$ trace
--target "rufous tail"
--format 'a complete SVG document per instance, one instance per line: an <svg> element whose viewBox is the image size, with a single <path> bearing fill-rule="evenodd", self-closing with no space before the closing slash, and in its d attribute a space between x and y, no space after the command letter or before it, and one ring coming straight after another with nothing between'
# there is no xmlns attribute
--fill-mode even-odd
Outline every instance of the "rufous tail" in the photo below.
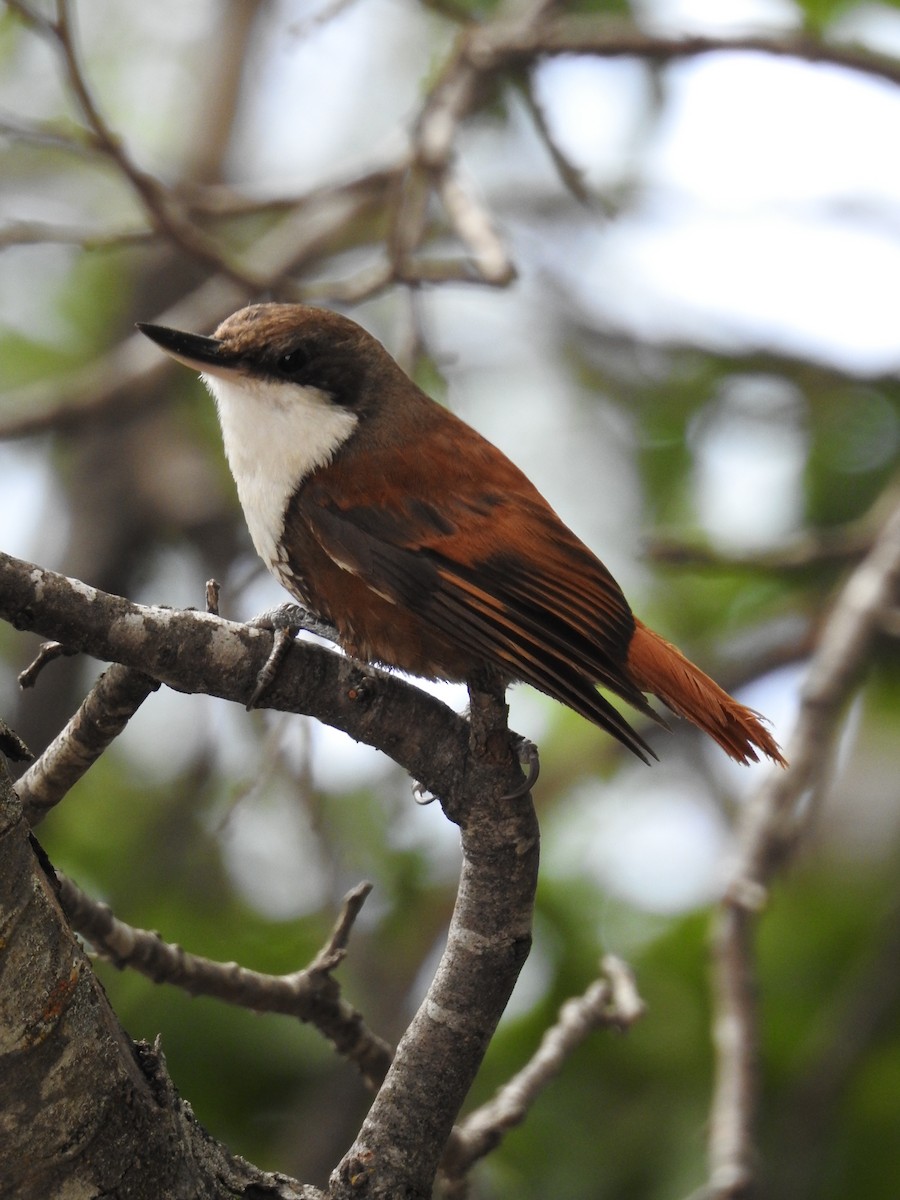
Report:
<svg viewBox="0 0 900 1200"><path fill-rule="evenodd" d="M686 718L708 734L736 761L743 764L758 760L760 751L778 765L785 766L786 762L778 745L759 719L759 714L737 702L670 643L637 620L629 647L627 665L629 677L641 691L654 694L679 716Z"/></svg>

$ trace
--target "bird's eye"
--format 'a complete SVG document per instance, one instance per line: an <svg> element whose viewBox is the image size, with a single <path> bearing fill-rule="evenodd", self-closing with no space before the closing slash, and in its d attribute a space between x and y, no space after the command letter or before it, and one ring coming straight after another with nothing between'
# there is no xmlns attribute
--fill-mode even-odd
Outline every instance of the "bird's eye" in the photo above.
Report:
<svg viewBox="0 0 900 1200"><path fill-rule="evenodd" d="M308 338L278 356L272 356L268 361L267 368L270 376L307 390L312 389L320 392L334 402L340 380L335 378L334 365L328 354L328 348L314 338Z"/></svg>
<svg viewBox="0 0 900 1200"><path fill-rule="evenodd" d="M275 363L275 367L278 374L290 378L298 376L309 365L309 356L304 348L297 348L282 355Z"/></svg>

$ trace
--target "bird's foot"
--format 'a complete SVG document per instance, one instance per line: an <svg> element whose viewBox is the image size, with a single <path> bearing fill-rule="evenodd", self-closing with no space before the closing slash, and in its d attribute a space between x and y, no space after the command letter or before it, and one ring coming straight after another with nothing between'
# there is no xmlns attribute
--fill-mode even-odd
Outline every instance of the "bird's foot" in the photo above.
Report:
<svg viewBox="0 0 900 1200"><path fill-rule="evenodd" d="M527 769L525 777L520 785L512 791L500 798L504 801L512 801L520 799L530 793L539 778L540 770L540 762L538 748L533 742L522 736L516 736L516 748L520 763L523 767Z"/></svg>
<svg viewBox="0 0 900 1200"><path fill-rule="evenodd" d="M271 631L274 635L272 648L266 661L257 676L253 690L247 704L248 711L258 706L262 698L271 686L298 633L303 629L334 642L338 642L338 633L335 628L300 605L284 604L274 609L268 610L247 622L250 626Z"/></svg>
<svg viewBox="0 0 900 1200"><path fill-rule="evenodd" d="M492 756L496 762L507 760L510 744L514 748L520 763L526 772L521 784L501 797L501 801L513 801L528 795L538 779L540 770L538 748L529 739L511 732L507 726L506 684L489 669L468 680L470 703L469 713L470 725L470 747L477 753Z"/></svg>
<svg viewBox="0 0 900 1200"><path fill-rule="evenodd" d="M300 604L286 603L268 610L246 622L253 627L266 629L275 632L279 629L293 628L296 633L304 631L312 633L334 643L339 644L338 630L331 624Z"/></svg>
<svg viewBox="0 0 900 1200"><path fill-rule="evenodd" d="M414 802L419 806L424 807L433 803L437 798L437 796L429 792L420 781L414 781L412 791Z"/></svg>

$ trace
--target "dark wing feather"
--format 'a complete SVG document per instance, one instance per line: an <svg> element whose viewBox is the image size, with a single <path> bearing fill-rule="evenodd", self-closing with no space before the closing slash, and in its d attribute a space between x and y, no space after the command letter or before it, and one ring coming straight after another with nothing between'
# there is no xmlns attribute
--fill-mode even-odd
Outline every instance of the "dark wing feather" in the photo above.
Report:
<svg viewBox="0 0 900 1200"><path fill-rule="evenodd" d="M435 596L428 616L443 633L459 635L460 629L471 642L475 627L481 635L477 640L487 657L507 664L513 678L529 684L561 701L581 715L608 730L646 762L654 753L622 716L595 688L593 679L574 663L568 649L545 638L546 628L532 617L519 612L510 612L491 595L453 575L442 574L445 585ZM659 720L639 692L640 708ZM625 691L617 685L615 691Z"/></svg>
<svg viewBox="0 0 900 1200"><path fill-rule="evenodd" d="M542 502L518 495L515 508L498 496L447 497L439 510L433 504L404 492L401 507L338 505L318 488L302 507L311 531L325 552L378 592L424 617L448 639L506 667L510 676L546 692L609 731L642 758L653 752L594 686L601 682L645 713L660 720L622 669L634 627L630 608L609 573ZM540 572L529 572L509 551L503 527L511 518L521 522L523 505L542 554ZM472 566L463 562L463 526L466 550L479 545L484 550ZM561 581L575 577L583 586L573 590Z"/></svg>

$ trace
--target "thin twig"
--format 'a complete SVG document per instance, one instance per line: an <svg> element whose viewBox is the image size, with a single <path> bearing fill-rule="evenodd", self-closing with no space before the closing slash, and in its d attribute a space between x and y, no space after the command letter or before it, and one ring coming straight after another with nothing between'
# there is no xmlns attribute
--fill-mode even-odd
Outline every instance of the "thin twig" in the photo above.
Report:
<svg viewBox="0 0 900 1200"><path fill-rule="evenodd" d="M461 1196L464 1180L474 1163L492 1151L509 1131L523 1121L537 1098L557 1076L573 1053L597 1029L605 1027L625 1031L643 1015L644 1010L631 969L620 959L608 954L601 962L602 975L580 996L567 1000L560 1009L556 1023L546 1031L538 1049L528 1064L497 1091L492 1099L471 1114L454 1130L442 1163L442 1173L449 1186L445 1193L447 1197Z"/></svg>
<svg viewBox="0 0 900 1200"><path fill-rule="evenodd" d="M205 587L206 609L207 613L216 616L220 615L219 610L220 593L221 589L217 580L210 578L206 583Z"/></svg>
<svg viewBox="0 0 900 1200"><path fill-rule="evenodd" d="M753 36L723 37L654 35L627 21L590 15L569 15L537 24L526 21L493 22L473 27L468 31L466 53L475 68L480 71L496 71L502 67L531 65L539 56L569 54L632 58L664 63L718 53L755 53L825 65L836 65L900 85L900 63L896 58L859 47L821 40L804 34L781 37Z"/></svg>
<svg viewBox="0 0 900 1200"><path fill-rule="evenodd" d="M30 664L19 673L18 680L19 685L23 690L34 687L40 675L47 665L61 657L71 656L78 652L69 648L59 641L45 641L40 646L37 654Z"/></svg>
<svg viewBox="0 0 900 1200"><path fill-rule="evenodd" d="M0 117L0 137L4 136L19 143L70 153L79 157L97 157L100 151L89 131L80 129L74 135L68 126L52 122L31 122L4 112Z"/></svg>
<svg viewBox="0 0 900 1200"><path fill-rule="evenodd" d="M57 805L121 732L146 698L159 687L159 683L147 675L119 664L113 664L99 678L77 711L64 728L17 782L16 787L26 817L32 827L36 827L53 807Z"/></svg>
<svg viewBox="0 0 900 1200"><path fill-rule="evenodd" d="M534 123L535 129L544 145L563 185L577 202L586 208L596 207L597 203L585 183L585 170L574 165L559 145L550 127L544 110L527 79L521 83L520 93Z"/></svg>
<svg viewBox="0 0 900 1200"><path fill-rule="evenodd" d="M54 33L53 22L24 0L6 0L7 7L14 12L28 25L44 36L51 37Z"/></svg>
<svg viewBox="0 0 900 1200"><path fill-rule="evenodd" d="M653 562L670 565L717 569L740 567L770 573L776 571L805 571L811 566L846 565L857 560L871 548L875 530L869 516L831 530L824 529L799 535L768 551L744 554L723 553L701 544L692 544L660 533L644 540L645 556Z"/></svg>
<svg viewBox="0 0 900 1200"><path fill-rule="evenodd" d="M317 12L307 17L303 17L291 24L286 32L300 39L305 39L330 23L340 16L358 0L328 0L328 3Z"/></svg>
<svg viewBox="0 0 900 1200"><path fill-rule="evenodd" d="M253 295L264 290L265 282L229 260L222 247L209 238L192 220L177 198L153 176L139 167L101 112L80 62L69 0L56 0L56 20L45 17L20 0L16 0L8 6L57 50L63 63L69 87L86 121L91 143L95 149L113 162L140 200L154 228L192 257L225 276Z"/></svg>
<svg viewBox="0 0 900 1200"><path fill-rule="evenodd" d="M330 1040L338 1052L356 1065L370 1086L377 1087L389 1068L393 1055L388 1044L369 1030L360 1014L340 997L340 988L331 974L345 957L350 930L373 885L361 882L345 896L342 911L327 940L308 968L278 977L253 971L234 963L220 963L185 951L181 946L164 942L158 933L130 926L116 917L108 906L91 899L68 878L58 875L60 901L74 929L89 941L96 952L119 968L132 967L155 982L175 985L192 995L208 996L255 1011L280 1013L313 1025Z"/></svg>
<svg viewBox="0 0 900 1200"><path fill-rule="evenodd" d="M63 384L59 379L31 384L3 393L3 416L0 422L0 438L29 437L50 430L56 431L105 413L112 406L120 416L125 403L154 403L161 393L140 385L168 368L141 334L132 334L85 367L69 372ZM292 270L315 261L340 234L380 203L386 177L384 172L374 172L357 182L314 192L254 243L254 259L265 281L265 290L283 290L285 276ZM154 322L189 329L211 329L245 300L247 294L223 274L214 275L164 312L147 314ZM379 291L390 285L389 271L379 282ZM324 287L322 299L329 297L329 287Z"/></svg>
<svg viewBox="0 0 900 1200"><path fill-rule="evenodd" d="M131 157L122 140L111 128L100 110L81 65L75 42L75 34L69 0L57 0L57 19L50 27L65 67L69 86L101 151L115 163L142 203L154 227L191 256L224 275L252 294L261 291L264 283L252 273L231 263L221 247L215 243L194 223L174 196L153 176L139 167Z"/></svg>
<svg viewBox="0 0 900 1200"><path fill-rule="evenodd" d="M159 235L148 228L104 231L71 226L58 226L36 221L9 221L0 228L0 249L13 246L43 244L76 245L86 250L118 248L146 243Z"/></svg>
<svg viewBox="0 0 900 1200"><path fill-rule="evenodd" d="M473 189L464 185L458 170L448 169L441 174L439 192L449 219L459 238L470 252L481 279L493 286L504 286L515 280L516 272L504 243L496 232L489 214L485 208L476 198Z"/></svg>

